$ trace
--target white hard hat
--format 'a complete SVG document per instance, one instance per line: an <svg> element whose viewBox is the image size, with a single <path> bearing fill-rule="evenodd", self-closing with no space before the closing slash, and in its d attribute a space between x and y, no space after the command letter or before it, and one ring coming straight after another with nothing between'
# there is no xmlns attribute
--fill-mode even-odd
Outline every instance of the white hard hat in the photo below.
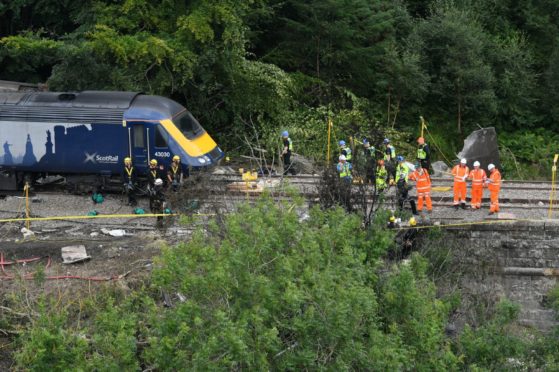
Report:
<svg viewBox="0 0 559 372"><path fill-rule="evenodd" d="M155 180L154 183L155 186L162 186L163 184L163 183L162 179L159 178Z"/></svg>
<svg viewBox="0 0 559 372"><path fill-rule="evenodd" d="M460 163L463 164L467 164L467 160L464 158L460 160Z"/></svg>
<svg viewBox="0 0 559 372"><path fill-rule="evenodd" d="M495 168L495 165L493 164L489 164L488 166L488 170L491 170Z"/></svg>
<svg viewBox="0 0 559 372"><path fill-rule="evenodd" d="M340 155L339 158L340 161L344 160L345 162L346 158L345 155Z"/></svg>
<svg viewBox="0 0 559 372"><path fill-rule="evenodd" d="M479 161L475 161L473 165L474 165L475 168L476 166L479 167L480 166L480 162Z"/></svg>

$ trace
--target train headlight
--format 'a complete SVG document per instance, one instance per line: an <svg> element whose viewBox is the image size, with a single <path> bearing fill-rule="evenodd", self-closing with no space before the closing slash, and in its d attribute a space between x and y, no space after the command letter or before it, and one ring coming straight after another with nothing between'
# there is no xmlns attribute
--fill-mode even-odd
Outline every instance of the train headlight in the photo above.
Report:
<svg viewBox="0 0 559 372"><path fill-rule="evenodd" d="M198 160L200 164L202 164L206 163L206 159L203 157L199 157Z"/></svg>
<svg viewBox="0 0 559 372"><path fill-rule="evenodd" d="M212 160L207 156L202 157L206 160L205 161L209 162Z"/></svg>

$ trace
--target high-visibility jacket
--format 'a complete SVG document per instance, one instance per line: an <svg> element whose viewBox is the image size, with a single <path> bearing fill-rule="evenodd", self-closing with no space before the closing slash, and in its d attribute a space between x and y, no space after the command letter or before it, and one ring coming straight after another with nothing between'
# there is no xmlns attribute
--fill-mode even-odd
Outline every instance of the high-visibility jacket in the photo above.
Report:
<svg viewBox="0 0 559 372"><path fill-rule="evenodd" d="M466 166L456 165L452 170L452 174L454 177L454 182L465 183L466 179L469 174L469 168Z"/></svg>
<svg viewBox="0 0 559 372"><path fill-rule="evenodd" d="M424 170L421 175L416 169L410 176L409 178L414 181L416 181L416 188L418 193L429 193L431 190L431 182L430 177L427 171Z"/></svg>
<svg viewBox="0 0 559 372"><path fill-rule="evenodd" d="M475 187L482 187L487 178L487 177L485 172L486 171L480 168L478 169L473 169L469 174L468 178L472 180L472 186Z"/></svg>
<svg viewBox="0 0 559 372"><path fill-rule="evenodd" d="M293 141L289 138L287 138L287 146L289 151L292 152L293 150Z"/></svg>
<svg viewBox="0 0 559 372"><path fill-rule="evenodd" d="M346 146L341 148L341 154L345 156L346 157L346 161L351 161L352 157L352 152L350 148Z"/></svg>
<svg viewBox="0 0 559 372"><path fill-rule="evenodd" d="M134 183L135 181L136 173L134 167L130 166L132 167L129 168L125 166L124 168L123 177L123 182L126 183Z"/></svg>
<svg viewBox="0 0 559 372"><path fill-rule="evenodd" d="M351 177L351 171L352 167L350 163L346 162L342 163L343 162L339 162L337 165L337 169L341 178L347 177Z"/></svg>
<svg viewBox="0 0 559 372"><path fill-rule="evenodd" d="M396 177L395 182L398 183L398 182L402 177L406 183L408 180L409 168L405 163L401 163L397 165L396 170Z"/></svg>
<svg viewBox="0 0 559 372"><path fill-rule="evenodd" d="M375 147L371 146L370 147L365 149L365 153L369 159L374 159L376 155L375 152L376 152Z"/></svg>
<svg viewBox="0 0 559 372"><path fill-rule="evenodd" d="M496 169L490 174L488 187L490 191L498 191L500 190L501 182L501 176L500 172Z"/></svg>
<svg viewBox="0 0 559 372"><path fill-rule="evenodd" d="M428 158L429 154L429 148L427 144L423 144L419 146L417 152L417 159L422 160L424 160Z"/></svg>
<svg viewBox="0 0 559 372"><path fill-rule="evenodd" d="M378 166L376 172L376 183L377 187L386 187L386 181L388 174L387 170L383 165L382 167Z"/></svg>
<svg viewBox="0 0 559 372"><path fill-rule="evenodd" d="M388 145L385 150L384 160L386 161L393 160L396 158L396 154L395 149L392 145Z"/></svg>

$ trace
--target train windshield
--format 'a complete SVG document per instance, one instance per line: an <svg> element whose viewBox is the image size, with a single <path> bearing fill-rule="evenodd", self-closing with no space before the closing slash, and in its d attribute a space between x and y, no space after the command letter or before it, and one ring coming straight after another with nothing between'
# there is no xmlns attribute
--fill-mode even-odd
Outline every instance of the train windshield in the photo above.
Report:
<svg viewBox="0 0 559 372"><path fill-rule="evenodd" d="M193 116L190 112L186 111L180 114L172 120L175 124L188 139L191 139L196 137L205 132L204 130L197 120Z"/></svg>

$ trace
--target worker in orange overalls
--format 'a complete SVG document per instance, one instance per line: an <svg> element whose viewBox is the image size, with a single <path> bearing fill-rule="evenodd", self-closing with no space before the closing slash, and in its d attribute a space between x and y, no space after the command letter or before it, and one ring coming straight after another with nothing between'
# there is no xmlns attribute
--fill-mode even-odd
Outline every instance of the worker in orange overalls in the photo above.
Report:
<svg viewBox="0 0 559 372"><path fill-rule="evenodd" d="M487 183L490 193L490 210L489 215L499 212L499 201L498 199L500 190L501 182L501 175L500 173L493 164L489 164L488 169L490 173L490 177L486 181L486 185Z"/></svg>
<svg viewBox="0 0 559 372"><path fill-rule="evenodd" d="M474 165L474 169L470 171L468 178L471 180L471 209L481 209L481 204L483 192L483 187L487 177L484 169L480 168L480 164L479 161L475 161L473 165Z"/></svg>
<svg viewBox="0 0 559 372"><path fill-rule="evenodd" d="M466 209L466 197L467 189L466 180L469 174L469 170L466 159L461 159L459 164L455 166L452 170L452 174L454 177L454 185L453 189L454 197L453 204L455 209L458 209L459 205L461 205L462 209Z"/></svg>
<svg viewBox="0 0 559 372"><path fill-rule="evenodd" d="M416 182L417 196L418 200L417 205L417 209L420 213L423 209L423 202L425 198L425 200L428 214L432 212L432 201L430 196L431 188L431 182L430 177L427 170L422 167L421 164L417 164L415 171L408 178Z"/></svg>

